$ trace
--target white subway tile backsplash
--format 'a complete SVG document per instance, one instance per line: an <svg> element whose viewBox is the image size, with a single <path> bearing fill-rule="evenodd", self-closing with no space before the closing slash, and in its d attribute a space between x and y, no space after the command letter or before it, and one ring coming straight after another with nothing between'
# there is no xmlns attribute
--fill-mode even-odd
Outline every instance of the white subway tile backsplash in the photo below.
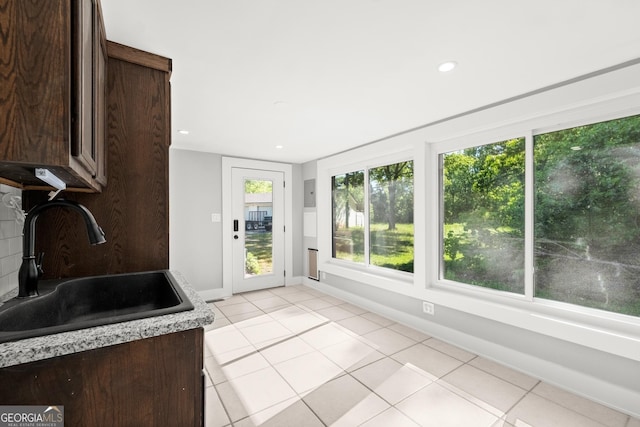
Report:
<svg viewBox="0 0 640 427"><path fill-rule="evenodd" d="M17 216L15 210L5 205L6 204L0 200L0 295L5 294L17 286L17 277L21 261L22 249L22 225L18 224L16 220ZM12 187L0 184L0 197L6 194L21 197L21 191Z"/></svg>
<svg viewBox="0 0 640 427"><path fill-rule="evenodd" d="M5 275L5 272L12 272L14 264L13 257L9 256L5 256L1 258L0 259L0 275L3 276Z"/></svg>
<svg viewBox="0 0 640 427"><path fill-rule="evenodd" d="M16 233L17 236L13 238L8 239L8 245L9 253L12 254L20 255L22 252L22 229L18 226Z"/></svg>

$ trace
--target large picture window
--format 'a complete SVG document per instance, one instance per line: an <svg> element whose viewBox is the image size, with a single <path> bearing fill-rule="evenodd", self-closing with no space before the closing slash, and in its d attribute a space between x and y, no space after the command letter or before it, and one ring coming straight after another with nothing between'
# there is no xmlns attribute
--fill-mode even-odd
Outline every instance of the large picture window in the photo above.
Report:
<svg viewBox="0 0 640 427"><path fill-rule="evenodd" d="M413 196L413 161L405 161L332 176L332 203L333 221L332 254L333 258L384 268L412 273L414 257Z"/></svg>
<svg viewBox="0 0 640 427"><path fill-rule="evenodd" d="M523 294L524 290L524 214L525 142L524 137L470 148L441 155L443 203L442 248L442 278L468 284Z"/></svg>
<svg viewBox="0 0 640 427"><path fill-rule="evenodd" d="M530 139L518 138L440 154L441 168L441 261L440 278L461 283L640 317L640 115L537 134ZM525 187L526 143L530 144L533 186ZM529 209L533 240L525 234L525 209ZM533 268L526 274L525 248L530 248L529 263ZM525 202L527 193L531 195L529 206Z"/></svg>
<svg viewBox="0 0 640 427"><path fill-rule="evenodd" d="M636 316L640 316L640 115L537 135L534 139L535 179L536 183L535 200L535 296Z"/></svg>

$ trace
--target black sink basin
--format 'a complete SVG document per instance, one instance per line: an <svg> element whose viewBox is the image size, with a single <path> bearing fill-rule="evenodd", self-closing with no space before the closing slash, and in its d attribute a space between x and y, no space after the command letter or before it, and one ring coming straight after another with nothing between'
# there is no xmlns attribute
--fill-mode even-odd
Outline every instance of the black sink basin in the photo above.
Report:
<svg viewBox="0 0 640 427"><path fill-rule="evenodd" d="M158 271L89 277L59 281L40 281L40 296L26 299L13 299L0 306L0 343L33 337L156 316L190 310L194 307L168 270Z"/></svg>

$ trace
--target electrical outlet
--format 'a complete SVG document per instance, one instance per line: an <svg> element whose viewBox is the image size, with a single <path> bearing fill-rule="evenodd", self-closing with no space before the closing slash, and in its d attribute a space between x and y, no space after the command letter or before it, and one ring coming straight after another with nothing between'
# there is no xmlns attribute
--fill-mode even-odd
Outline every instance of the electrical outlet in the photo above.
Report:
<svg viewBox="0 0 640 427"><path fill-rule="evenodd" d="M430 315L434 315L435 314L434 305L433 303L425 301L423 301L423 312Z"/></svg>

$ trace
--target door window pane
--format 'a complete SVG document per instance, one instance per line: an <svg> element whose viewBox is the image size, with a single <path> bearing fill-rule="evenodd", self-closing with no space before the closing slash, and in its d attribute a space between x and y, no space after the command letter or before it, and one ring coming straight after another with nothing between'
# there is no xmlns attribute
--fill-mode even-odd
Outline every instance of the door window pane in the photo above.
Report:
<svg viewBox="0 0 640 427"><path fill-rule="evenodd" d="M370 169L369 174L370 201L369 208L370 264L402 271L413 272L414 252L413 199L413 161L407 161Z"/></svg>
<svg viewBox="0 0 640 427"><path fill-rule="evenodd" d="M525 142L523 137L471 148L441 155L442 173L442 211L444 219L442 229L442 277L459 282L516 293L524 294L524 194Z"/></svg>
<svg viewBox="0 0 640 427"><path fill-rule="evenodd" d="M255 180L245 179L244 207L245 217L245 277L273 273L273 245L272 226L273 204L273 182L269 180Z"/></svg>
<svg viewBox="0 0 640 427"><path fill-rule="evenodd" d="M534 139L536 193L535 220L535 296L560 301L627 314L640 315L640 116L625 118L538 135Z"/></svg>
<svg viewBox="0 0 640 427"><path fill-rule="evenodd" d="M333 229L333 258L364 263L364 228L365 224L364 187L364 170L332 176Z"/></svg>

